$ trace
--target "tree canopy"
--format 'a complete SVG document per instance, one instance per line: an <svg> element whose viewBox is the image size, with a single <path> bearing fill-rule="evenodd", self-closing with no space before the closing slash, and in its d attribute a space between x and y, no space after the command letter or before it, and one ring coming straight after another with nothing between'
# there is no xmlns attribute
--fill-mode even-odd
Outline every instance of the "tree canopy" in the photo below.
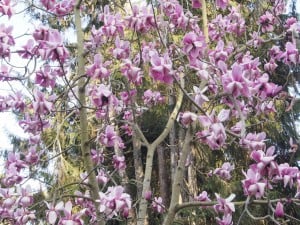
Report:
<svg viewBox="0 0 300 225"><path fill-rule="evenodd" d="M28 136L27 140L12 137L13 151L8 151L0 182L0 222L19 225L27 224L76 225L130 224L134 225L161 224L165 225L178 224L259 224L263 221L272 224L299 224L300 178L297 128L295 122L299 117L299 104L291 89L297 93L299 67L300 31L296 10L296 1L273 0L265 1L194 0L190 1L164 0L153 1L45 0L26 0L22 1L0 0L0 83L11 88L8 93L0 96L0 112L13 112L20 126ZM15 35L18 24L9 25L9 21L24 14L30 16L32 23L28 23L23 35ZM39 188L28 185L33 178L39 182Z"/></svg>

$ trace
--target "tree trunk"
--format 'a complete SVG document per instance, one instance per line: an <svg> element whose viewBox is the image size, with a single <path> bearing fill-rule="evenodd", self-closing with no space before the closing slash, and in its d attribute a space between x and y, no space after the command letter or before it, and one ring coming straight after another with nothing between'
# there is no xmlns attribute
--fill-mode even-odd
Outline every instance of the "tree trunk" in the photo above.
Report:
<svg viewBox="0 0 300 225"><path fill-rule="evenodd" d="M169 206L170 199L169 198L170 194L169 187L169 178L166 163L166 156L164 151L164 147L161 145L160 144L157 148L158 162L159 180L160 194L163 200L163 204L167 207Z"/></svg>
<svg viewBox="0 0 300 225"><path fill-rule="evenodd" d="M96 179L96 175L93 166L90 153L90 146L89 139L88 126L87 111L85 107L86 105L86 80L84 76L85 72L85 62L83 46L84 44L84 36L81 23L80 4L75 7L75 25L77 33L77 42L78 46L77 51L78 56L77 57L78 65L77 76L81 77L78 82L78 90L79 108L80 130L81 151L82 153L85 169L89 175L88 179L90 187L91 198L95 200L99 199L99 187ZM105 223L98 208L99 208L99 203L95 202L96 211L97 217L97 225L104 225Z"/></svg>
<svg viewBox="0 0 300 225"><path fill-rule="evenodd" d="M190 145L192 138L191 132L191 128L188 128L184 141L179 162L177 167L176 170L174 181L172 185L172 193L170 205L169 209L164 221L163 225L171 225L173 222L176 215L175 206L179 203L180 193L184 178L184 174L186 170L185 167L186 160L190 151Z"/></svg>

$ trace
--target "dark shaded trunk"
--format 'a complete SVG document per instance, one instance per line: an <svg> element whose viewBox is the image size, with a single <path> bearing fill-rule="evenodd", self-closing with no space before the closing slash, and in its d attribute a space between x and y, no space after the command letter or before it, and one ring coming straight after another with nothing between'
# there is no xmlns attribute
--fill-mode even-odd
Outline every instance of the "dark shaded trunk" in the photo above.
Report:
<svg viewBox="0 0 300 225"><path fill-rule="evenodd" d="M164 151L164 147L161 145L160 144L157 148L158 163L159 179L160 194L163 200L164 205L167 207L169 206L170 200L170 192L169 188L170 184L169 179L170 178L169 173L167 169L167 164L166 155Z"/></svg>

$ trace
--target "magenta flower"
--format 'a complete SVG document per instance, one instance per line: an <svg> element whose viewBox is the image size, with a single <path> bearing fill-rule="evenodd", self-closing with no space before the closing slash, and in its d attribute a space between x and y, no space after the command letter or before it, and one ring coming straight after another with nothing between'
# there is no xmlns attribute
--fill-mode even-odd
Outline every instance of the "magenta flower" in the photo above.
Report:
<svg viewBox="0 0 300 225"><path fill-rule="evenodd" d="M180 112L178 116L178 119L181 124L186 127L190 124L198 119L198 117L195 113L191 112L183 112L185 113Z"/></svg>
<svg viewBox="0 0 300 225"><path fill-rule="evenodd" d="M263 33L268 32L272 32L274 29L273 24L274 26L275 21L275 17L269 12L268 11L263 15L261 16L259 20L259 25L260 23L261 27Z"/></svg>
<svg viewBox="0 0 300 225"><path fill-rule="evenodd" d="M163 57L160 57L157 52L151 55L150 63L151 61L150 75L155 81L159 81L166 84L170 84L173 83L173 79L174 72L172 68L172 62L168 54L164 54Z"/></svg>
<svg viewBox="0 0 300 225"><path fill-rule="evenodd" d="M135 66L129 59L125 59L123 64L121 68L121 72L128 80L136 85L141 85L142 81L142 72L140 68Z"/></svg>
<svg viewBox="0 0 300 225"><path fill-rule="evenodd" d="M94 57L94 61L92 65L88 66L86 70L87 75L94 78L95 79L101 79L106 78L110 76L110 72L107 67L112 63L109 61L103 62L103 56L100 54L96 54Z"/></svg>
<svg viewBox="0 0 300 225"><path fill-rule="evenodd" d="M276 176L274 177L274 181L276 181L283 180L284 186L285 188L288 184L290 188L292 188L294 181L297 177L297 175L299 171L298 167L290 167L288 163L284 163L279 165L278 166L278 172Z"/></svg>
<svg viewBox="0 0 300 225"><path fill-rule="evenodd" d="M153 200L151 205L154 211L156 211L158 213L163 213L165 209L165 206L163 205L163 201L161 197L154 197L154 200Z"/></svg>
<svg viewBox="0 0 300 225"><path fill-rule="evenodd" d="M262 177L261 173L256 166L257 165L252 165L247 171L247 173L246 174L243 170L243 174L245 175L246 179L242 180L242 182L245 196L246 195L255 196L256 198L260 198L264 196L264 194L266 186L266 181L262 179Z"/></svg>
<svg viewBox="0 0 300 225"><path fill-rule="evenodd" d="M30 147L25 157L26 162L30 165L34 165L35 164L39 161L40 156L37 152L36 149L37 148L33 146L31 147Z"/></svg>
<svg viewBox="0 0 300 225"><path fill-rule="evenodd" d="M117 141L118 136L116 132L114 131L114 127L110 125L107 125L105 129L105 131L104 133L100 133L99 138L100 143L107 147L114 147L115 143L116 139Z"/></svg>
<svg viewBox="0 0 300 225"><path fill-rule="evenodd" d="M255 133L248 133L245 138L244 138L240 140L240 144L244 147L245 147L253 151L254 150L264 150L265 148L265 144L264 142L266 138L266 133L264 132L262 132L257 134Z"/></svg>
<svg viewBox="0 0 300 225"><path fill-rule="evenodd" d="M223 215L222 219L218 218L218 217L216 218L218 225L231 225L233 224L232 219L232 215L230 214L226 214L228 215Z"/></svg>
<svg viewBox="0 0 300 225"><path fill-rule="evenodd" d="M246 78L244 74L244 70L243 70L242 66L239 65L235 63L232 68L232 71L228 71L227 74L223 75L222 78L222 82L224 90L224 92L231 94L235 97L241 96L250 97L249 82Z"/></svg>
<svg viewBox="0 0 300 225"><path fill-rule="evenodd" d="M213 173L214 174L218 175L221 179L228 180L232 179L231 178L231 174L230 174L233 169L234 171L234 165L232 165L228 162L225 162L222 166L221 168L216 168Z"/></svg>
<svg viewBox="0 0 300 225"><path fill-rule="evenodd" d="M10 47L15 45L15 41L12 35L12 33L13 27L11 26L6 27L4 24L0 24L0 56L4 58L5 57L9 57L10 55ZM1 2L0 1L0 5L1 7ZM1 8L0 9L1 11Z"/></svg>
<svg viewBox="0 0 300 225"><path fill-rule="evenodd" d="M13 14L14 12L11 4L11 0L3 0L1 1L0 2L0 13L4 14L2 15L6 15L10 18Z"/></svg>
<svg viewBox="0 0 300 225"><path fill-rule="evenodd" d="M299 63L299 52L295 44L290 42L287 42L285 46L285 52L281 55L283 59L284 62L289 65L295 65Z"/></svg>
<svg viewBox="0 0 300 225"><path fill-rule="evenodd" d="M54 88L55 84L56 72L52 70L51 69L50 65L46 64L43 69L36 71L35 83L38 84L43 87L49 87Z"/></svg>
<svg viewBox="0 0 300 225"><path fill-rule="evenodd" d="M25 208L33 204L33 196L30 186L26 186L26 188L22 188L21 186L20 194L19 192L20 196L18 199L17 202L20 206Z"/></svg>
<svg viewBox="0 0 300 225"><path fill-rule="evenodd" d="M203 103L209 101L208 97L205 95L203 94L207 91L208 87L207 86L205 87L201 90L199 90L201 89L195 86L193 86L193 89L195 94L194 101L201 107Z"/></svg>
<svg viewBox="0 0 300 225"><path fill-rule="evenodd" d="M144 195L144 198L148 201L150 201L152 197L152 191L146 191Z"/></svg>
<svg viewBox="0 0 300 225"><path fill-rule="evenodd" d="M205 50L206 46L205 39L203 35L201 34L197 34L193 32L188 32L183 38L183 42L182 40L183 46L183 51L188 57L191 65L192 64L193 64L197 58L202 56Z"/></svg>
<svg viewBox="0 0 300 225"><path fill-rule="evenodd" d="M277 202L275 212L274 213L276 217L283 217L285 215L283 205L281 202Z"/></svg>
<svg viewBox="0 0 300 225"><path fill-rule="evenodd" d="M53 108L53 104L52 101L54 100L55 96L50 96L47 100L43 92L40 92L40 91L36 89L34 92L34 100L32 104L33 109L36 113L43 114L47 114L51 112ZM51 101L48 101L49 100Z"/></svg>
<svg viewBox="0 0 300 225"><path fill-rule="evenodd" d="M115 58L120 59L127 59L129 57L130 51L130 42L128 41L120 40L119 36L117 36L115 42L115 48L114 48L112 53Z"/></svg>
<svg viewBox="0 0 300 225"><path fill-rule="evenodd" d="M275 148L273 145L266 150L266 153L263 151L262 150L252 151L250 157L257 162L257 168L261 171L273 161L275 160L276 155L274 155L275 149Z"/></svg>
<svg viewBox="0 0 300 225"><path fill-rule="evenodd" d="M197 9L202 7L202 5L200 1L201 0L192 0L192 8L196 8Z"/></svg>
<svg viewBox="0 0 300 225"><path fill-rule="evenodd" d="M144 104L148 106L148 107L159 104L164 102L165 99L164 98L159 91L153 91L149 89L145 91L143 97Z"/></svg>
<svg viewBox="0 0 300 225"><path fill-rule="evenodd" d="M206 191L202 191L198 196L194 197L194 200L197 201L206 202L210 202L211 200L209 197L207 192Z"/></svg>
<svg viewBox="0 0 300 225"><path fill-rule="evenodd" d="M124 188L121 186L117 186L113 187L108 187L107 191L105 193L101 192L99 193L100 197L100 199L96 201L100 202L100 206L99 210L107 216L107 218L111 218L120 214L124 217L127 218L129 215L129 211L131 208L131 204L132 202L130 196L126 193L124 193Z"/></svg>
<svg viewBox="0 0 300 225"><path fill-rule="evenodd" d="M217 213L224 213L224 215L231 215L234 211L235 213L235 208L234 203L230 202L235 198L235 194L231 194L228 198L225 199L221 198L219 194L215 193L217 200L218 203L215 206L214 204L214 208Z"/></svg>
<svg viewBox="0 0 300 225"><path fill-rule="evenodd" d="M228 4L228 0L216 0L216 7L218 8L222 8L220 9L225 10L227 8Z"/></svg>
<svg viewBox="0 0 300 225"><path fill-rule="evenodd" d="M120 171L124 171L126 167L126 163L125 158L124 156L120 156L114 155L113 158L113 164L115 169Z"/></svg>
<svg viewBox="0 0 300 225"><path fill-rule="evenodd" d="M45 202L45 203L47 206L48 210L46 210L47 223L48 221L51 224L55 224L55 223L59 217L60 215L60 211L62 211L64 206L64 204L61 200L61 202L57 203L55 207L52 203L49 203Z"/></svg>

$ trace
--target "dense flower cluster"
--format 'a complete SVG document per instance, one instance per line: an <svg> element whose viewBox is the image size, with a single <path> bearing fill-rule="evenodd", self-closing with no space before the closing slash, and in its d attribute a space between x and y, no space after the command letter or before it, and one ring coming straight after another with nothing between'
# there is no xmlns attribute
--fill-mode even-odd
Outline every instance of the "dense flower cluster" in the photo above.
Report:
<svg viewBox="0 0 300 225"><path fill-rule="evenodd" d="M46 219L49 224L70 225L96 224L99 215L108 220L117 217L129 218L133 206L145 207L145 213L149 204L156 213L172 214L173 206L168 210L161 196L152 198L150 188L152 171L142 172L145 182L139 181L137 190L144 185L136 203L119 183L124 177L132 147L137 155L143 150L134 145L141 145L149 151L158 141L151 143L140 133L149 132L139 128L145 111L151 112L169 101L169 109L174 110L167 91L185 94L183 99L188 101L175 106L177 113L171 117L164 131L169 132L172 121L177 120L184 132L193 126L193 144L205 145L212 150L225 150L233 141L241 147L252 163L242 171L236 169L230 153L225 153L227 160L209 173L228 183L237 172L245 176L241 184L245 197L260 199L268 197L266 193L279 185L296 191L295 198L300 197L300 173L298 167L277 160L276 146L267 147L267 133L249 133L247 119L254 115L266 115L276 112L276 101L280 100L281 87L270 81L279 65L284 64L291 68L300 63L299 51L295 40L288 39L284 44L266 39L280 27L279 16L284 7L281 0L272 1L276 5L257 17L257 30L248 32L247 22L243 17L241 6L230 5L228 0L217 0L213 3L220 13L207 24L207 31L199 26L199 18L195 17L176 0L159 1L150 6L129 5L131 10L115 14L110 6L92 7L88 1L78 1L78 7L75 1L40 0L35 9L47 11L60 22L76 11L83 16L81 21L93 23L82 42L84 52L75 59L71 56L78 53L67 47L61 30L44 26L35 26L28 39L17 46L18 39L13 36L14 26L0 24L0 82L18 81L28 89L0 96L0 112L11 111L18 113L20 127L29 135L25 153L9 152L0 186L0 220L7 220L16 225L24 225L37 218L31 207L34 203L31 189L21 185L27 176L23 171L38 169L43 153L47 158L50 149L63 159L66 155L71 158L79 145L87 147L89 152L82 152L94 168L80 172L78 188L68 200L47 202ZM215 193L216 204L212 207L218 215L216 222L220 225L233 225L232 215L235 211L233 192L226 199ZM89 140L80 144L79 136L63 142L73 142L71 148L62 151L60 139L65 139L70 133L84 136L87 132ZM0 0L0 16L12 17L14 12L11 0ZM15 55L28 62L23 76L10 62ZM295 18L289 18L283 26L287 33L299 33L299 25ZM274 213L271 218L284 217L284 201L278 201L275 208L269 207ZM266 41L270 47L263 60L252 53L262 46ZM204 191L193 199L198 203L212 203L208 193ZM83 112L89 121L85 132L80 126ZM203 6L199 0L193 0L189 4L199 11ZM295 153L298 146L291 139L289 153ZM44 143L45 136L56 140L52 143ZM241 37L247 37L247 43L241 48ZM80 64L83 68L78 75L74 68ZM155 154L147 154L147 163ZM141 164L141 170L153 167ZM187 168L193 163L185 158ZM178 151L183 151L184 145L179 144ZM178 152L179 161L185 154ZM140 139L131 145L132 139ZM85 62L78 62L82 56ZM93 190L92 180L97 188ZM93 13L85 15L89 9ZM168 134L163 133L162 137L166 138ZM177 102L180 97L174 95ZM99 196L95 200L90 196Z"/></svg>

